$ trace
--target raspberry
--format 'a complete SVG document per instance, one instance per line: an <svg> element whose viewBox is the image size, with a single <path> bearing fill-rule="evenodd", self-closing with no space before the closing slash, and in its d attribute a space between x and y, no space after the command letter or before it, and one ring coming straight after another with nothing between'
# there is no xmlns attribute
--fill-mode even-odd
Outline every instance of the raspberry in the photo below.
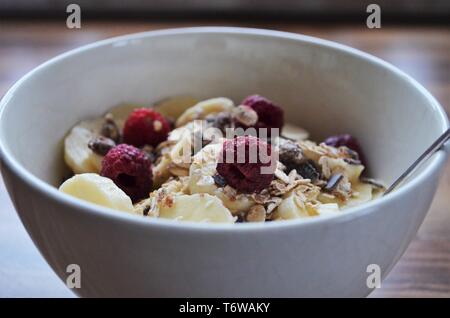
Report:
<svg viewBox="0 0 450 318"><path fill-rule="evenodd" d="M145 108L140 108L135 110L130 114L125 123L123 133L123 138L125 143L133 145L137 147L141 147L145 145L150 145L155 147L161 142L166 140L170 129L170 124L161 114L151 109Z"/></svg>
<svg viewBox="0 0 450 318"><path fill-rule="evenodd" d="M250 126L253 127L259 132L259 128L267 128L267 137L271 137L271 128L278 128L280 135L284 122L284 113L281 107L277 106L271 101L259 95L252 95L247 97L243 100L241 104L248 106L254 110L257 113L258 119L255 125ZM250 127L245 125L241 123L237 123L237 126L244 128Z"/></svg>
<svg viewBox="0 0 450 318"><path fill-rule="evenodd" d="M365 164L365 157L362 151L362 149L357 139L349 134L343 134L339 135L336 135L328 137L324 142L326 144L330 146L337 147L345 146L356 153L356 155L354 159L360 160L362 162L361 163Z"/></svg>
<svg viewBox="0 0 450 318"><path fill-rule="evenodd" d="M227 184L241 192L248 193L259 192L268 187L274 176L275 165L271 157L272 150L270 145L258 138L251 136L240 136L233 139L227 139L223 144L219 162L216 169L219 175L223 177ZM262 170L264 166L266 171Z"/></svg>
<svg viewBox="0 0 450 318"><path fill-rule="evenodd" d="M152 167L147 155L142 151L130 145L121 144L108 151L108 152L102 161L101 175L109 178L134 201L147 197L152 187Z"/></svg>

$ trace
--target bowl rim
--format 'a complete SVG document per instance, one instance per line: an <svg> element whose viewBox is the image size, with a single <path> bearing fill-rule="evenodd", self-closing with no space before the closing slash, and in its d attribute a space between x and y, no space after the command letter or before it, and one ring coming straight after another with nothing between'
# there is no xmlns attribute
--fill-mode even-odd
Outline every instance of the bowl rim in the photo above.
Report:
<svg viewBox="0 0 450 318"><path fill-rule="evenodd" d="M388 195L347 209L342 214L322 216L314 218L303 218L260 223L234 223L230 224L218 223L209 223L186 221L178 221L161 218L148 218L119 211L84 201L61 192L55 187L35 176L19 163L9 151L7 144L3 139L3 134L0 129L0 159L13 173L34 190L55 200L62 204L86 213L91 213L96 216L108 218L137 226L158 227L186 231L201 231L214 232L271 230L327 224L336 224L353 220L375 211L377 206L384 206L399 198L415 187L441 167L447 158L449 147L436 152L423 166L423 168L406 183ZM328 40L301 34L264 29L234 27L204 26L155 30L123 35L98 41L73 49L58 55L37 66L19 79L6 93L0 102L0 126L9 101L24 82L46 67L82 52L109 45L125 45L136 40L162 36L210 34L225 35L243 35L277 38L303 42L339 51L383 68L402 78L415 88L429 101L428 106L433 108L440 120L443 132L450 126L447 116L441 105L424 87L411 77L391 64L377 57L354 48Z"/></svg>

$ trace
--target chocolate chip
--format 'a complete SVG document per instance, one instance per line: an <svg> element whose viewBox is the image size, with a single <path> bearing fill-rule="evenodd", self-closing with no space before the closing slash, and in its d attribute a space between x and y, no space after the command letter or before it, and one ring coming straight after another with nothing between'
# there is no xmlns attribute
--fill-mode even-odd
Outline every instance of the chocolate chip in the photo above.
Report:
<svg viewBox="0 0 450 318"><path fill-rule="evenodd" d="M342 180L343 176L342 174L334 174L330 176L327 183L324 188L325 191L330 192L335 189L341 180Z"/></svg>
<svg viewBox="0 0 450 318"><path fill-rule="evenodd" d="M100 132L102 136L112 139L115 143L120 143L121 139L121 134L119 129L117 125L114 120L112 115L108 113L105 117L105 121L103 124Z"/></svg>
<svg viewBox="0 0 450 318"><path fill-rule="evenodd" d="M360 160L358 152L355 151L347 147L346 151L347 153L352 159L360 161Z"/></svg>
<svg viewBox="0 0 450 318"><path fill-rule="evenodd" d="M292 169L295 169L299 175L306 179L309 179L314 182L315 181L320 178L320 174L315 164L312 160L307 160L296 166L292 167Z"/></svg>
<svg viewBox="0 0 450 318"><path fill-rule="evenodd" d="M296 170L298 174L305 178L310 179L313 181L320 177L318 170L315 166L314 162L306 160L307 159L303 157L303 153L299 145L295 142L285 138L280 139L279 154L279 159L282 164L286 166L285 172L288 174L293 170Z"/></svg>
<svg viewBox="0 0 450 318"><path fill-rule="evenodd" d="M232 125L232 121L229 113L223 112L221 113L208 115L205 119L209 127L219 128L223 132L221 133L226 133L226 128L230 128Z"/></svg>
<svg viewBox="0 0 450 318"><path fill-rule="evenodd" d="M221 175L217 174L216 173L213 177L215 184L219 186L220 187L225 187L227 185L226 181Z"/></svg>
<svg viewBox="0 0 450 318"><path fill-rule="evenodd" d="M286 165L285 162L288 164L292 162L296 162L300 163L302 159L302 151L299 145L296 143L287 139L285 140L280 141L279 152L279 159L282 163Z"/></svg>
<svg viewBox="0 0 450 318"><path fill-rule="evenodd" d="M351 165L361 165L361 161L357 159L351 158L344 158L343 160L347 163Z"/></svg>
<svg viewBox="0 0 450 318"><path fill-rule="evenodd" d="M245 218L245 214L243 213L239 213L236 215L234 216L237 216L236 223L242 223L246 222Z"/></svg>
<svg viewBox="0 0 450 318"><path fill-rule="evenodd" d="M371 185L378 189L385 189L385 186L380 183L377 181L373 179L369 178L363 178L365 177L361 178L361 181L364 183L366 183Z"/></svg>
<svg viewBox="0 0 450 318"><path fill-rule="evenodd" d="M149 210L150 212L150 205L147 205L143 210L143 214L144 216L148 216Z"/></svg>
<svg viewBox="0 0 450 318"><path fill-rule="evenodd" d="M103 156L107 154L109 150L116 146L116 144L112 139L104 137L105 136L98 136L93 139L88 143L88 147L95 153Z"/></svg>
<svg viewBox="0 0 450 318"><path fill-rule="evenodd" d="M152 163L155 163L158 157L158 155L153 147L149 145L144 145L141 149L147 156Z"/></svg>

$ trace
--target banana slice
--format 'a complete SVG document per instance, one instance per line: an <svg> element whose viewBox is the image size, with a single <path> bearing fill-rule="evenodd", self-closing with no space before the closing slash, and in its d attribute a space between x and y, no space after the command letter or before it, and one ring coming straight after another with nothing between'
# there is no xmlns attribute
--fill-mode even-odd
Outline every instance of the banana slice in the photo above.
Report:
<svg viewBox="0 0 450 318"><path fill-rule="evenodd" d="M282 135L288 138L292 139L296 141L300 141L307 140L309 136L309 133L305 130L295 125L289 124L285 124L283 127L282 131Z"/></svg>
<svg viewBox="0 0 450 318"><path fill-rule="evenodd" d="M279 219L286 220L300 218L305 218L310 216L305 206L298 204L295 193L291 191L283 200L276 210L274 215L275 219Z"/></svg>
<svg viewBox="0 0 450 318"><path fill-rule="evenodd" d="M339 212L339 205L335 203L329 203L323 204L319 202L306 202L301 200L295 193L295 191L291 191L283 200L276 210L274 215L275 219L290 220L288 219L304 218L317 216L324 215L329 215L334 214Z"/></svg>
<svg viewBox="0 0 450 318"><path fill-rule="evenodd" d="M64 156L66 164L70 167L75 174L84 173L99 173L101 169L101 162L103 157L93 152L88 146L89 141L100 135L104 120L103 116L95 119L82 121L73 127L65 139L64 144ZM123 104L113 108L107 112L112 115L115 122L119 129L122 130L124 123L132 111L140 106L128 104Z"/></svg>
<svg viewBox="0 0 450 318"><path fill-rule="evenodd" d="M199 101L193 97L189 96L177 96L168 98L156 103L153 108L164 116L174 119L176 119L182 115L187 109L197 104Z"/></svg>
<svg viewBox="0 0 450 318"><path fill-rule="evenodd" d="M170 205L166 204L162 204L160 207L160 212L159 217L164 218L186 221L222 223L235 223L236 218L232 216L230 212L219 199L214 196L207 194L195 194L191 195L182 195L174 196Z"/></svg>
<svg viewBox="0 0 450 318"><path fill-rule="evenodd" d="M361 174L365 167L359 164L350 164L346 162L341 158L334 158L323 156L319 160L319 164L322 168L322 173L329 178L329 174L341 173L346 176L351 183L359 183L359 178Z"/></svg>
<svg viewBox="0 0 450 318"><path fill-rule="evenodd" d="M73 127L65 139L64 144L64 158L66 163L72 170L75 174L92 172L97 173L100 171L102 157L94 153L88 146L90 140L99 135L103 122L102 118L98 119L83 121Z"/></svg>
<svg viewBox="0 0 450 318"><path fill-rule="evenodd" d="M359 181L360 176L365 167L363 165L347 164L346 164L345 168L344 173L352 184L354 183L358 183Z"/></svg>
<svg viewBox="0 0 450 318"><path fill-rule="evenodd" d="M346 203L346 207L349 207L362 204L363 203L372 200L372 192L373 188L370 184L359 182L358 183L352 184L353 195L352 196Z"/></svg>
<svg viewBox="0 0 450 318"><path fill-rule="evenodd" d="M214 98L202 101L189 108L177 119L176 124L176 128L184 125L191 121L198 119L204 119L208 115L213 113L217 113L225 111L230 111L234 107L234 103L230 99L222 97Z"/></svg>
<svg viewBox="0 0 450 318"><path fill-rule="evenodd" d="M340 212L339 205L335 203L328 203L326 204L320 204L316 209L319 215L332 215L336 214Z"/></svg>
<svg viewBox="0 0 450 318"><path fill-rule="evenodd" d="M338 199L335 195L324 192L322 192L318 195L317 200L323 204L342 204L342 201Z"/></svg>
<svg viewBox="0 0 450 318"><path fill-rule="evenodd" d="M82 174L78 174L67 180L60 186L59 190L75 197L95 204L114 209L129 212L133 212L133 207L131 199L119 188L114 183L111 179L99 175L94 173L84 173Z"/></svg>

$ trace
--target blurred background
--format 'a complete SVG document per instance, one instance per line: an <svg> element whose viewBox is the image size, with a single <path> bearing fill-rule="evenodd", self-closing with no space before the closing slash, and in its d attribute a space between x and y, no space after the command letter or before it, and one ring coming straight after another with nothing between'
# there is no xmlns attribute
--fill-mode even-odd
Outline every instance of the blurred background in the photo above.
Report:
<svg viewBox="0 0 450 318"><path fill-rule="evenodd" d="M239 26L273 29L310 35L342 43L363 50L388 61L412 76L426 87L450 114L450 0L374 0L368 1L346 0L130 0L71 0L0 0L0 97L16 81L27 72L48 59L67 50L105 38L129 33L168 28L210 25ZM427 218L409 248L387 278L370 297L450 297L450 193L450 162L442 176L439 189ZM0 177L0 297L73 297L72 293L58 279L35 248L16 215L13 207ZM65 25L68 14L65 9L72 2L81 7L81 28L70 29ZM368 28L366 21L368 17L367 6L372 3L379 5L381 12L381 28Z"/></svg>
<svg viewBox="0 0 450 318"><path fill-rule="evenodd" d="M36 17L50 17L61 16L64 9L69 3L75 3L81 6L85 15L94 18L105 18L112 17L116 18L157 17L168 17L177 18L198 17L216 18L220 16L230 18L268 18L275 19L287 18L318 19L323 21L328 20L357 20L365 10L368 4L375 3L383 7L384 18L392 20L438 22L448 20L449 0L381 0L377 1L335 0L192 0L98 0L94 1L84 0L74 1L52 0L3 0L0 4L0 9L5 16L18 17L22 16Z"/></svg>

